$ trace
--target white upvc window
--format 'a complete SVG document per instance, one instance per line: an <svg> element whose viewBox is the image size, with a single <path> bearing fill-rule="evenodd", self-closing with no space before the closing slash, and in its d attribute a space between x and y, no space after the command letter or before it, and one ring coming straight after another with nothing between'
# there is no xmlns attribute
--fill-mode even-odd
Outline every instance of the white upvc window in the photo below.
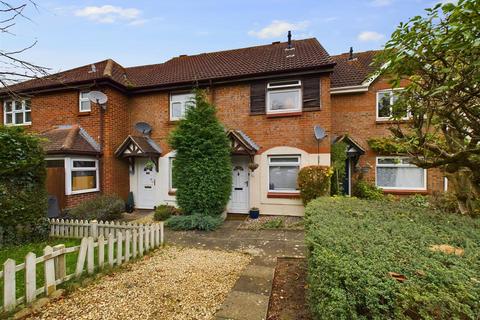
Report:
<svg viewBox="0 0 480 320"><path fill-rule="evenodd" d="M280 113L301 112L302 108L302 85L300 80L294 80L290 81L283 81L271 82L267 84L267 95L266 99L267 105L267 113L270 114Z"/></svg>
<svg viewBox="0 0 480 320"><path fill-rule="evenodd" d="M426 190L427 174L427 170L416 166L410 163L409 157L376 157L376 186L383 189L406 190Z"/></svg>
<svg viewBox="0 0 480 320"><path fill-rule="evenodd" d="M300 155L276 155L274 156L269 156L268 159L269 172L268 173L268 192L293 193L297 193L298 191L297 179L300 166Z"/></svg>
<svg viewBox="0 0 480 320"><path fill-rule="evenodd" d="M195 106L195 94L191 93L184 93L180 94L170 94L170 121L177 121L183 119L185 116L187 109Z"/></svg>
<svg viewBox="0 0 480 320"><path fill-rule="evenodd" d="M89 98L88 97L88 91L81 91L79 94L79 111L82 112L90 112L91 110L91 102Z"/></svg>
<svg viewBox="0 0 480 320"><path fill-rule="evenodd" d="M66 172L66 187L67 195L76 194L99 191L99 175L98 160L90 158L65 158Z"/></svg>
<svg viewBox="0 0 480 320"><path fill-rule="evenodd" d="M169 157L169 191L174 192L176 191L176 186L175 181L173 177L173 162L175 161L175 157Z"/></svg>
<svg viewBox="0 0 480 320"><path fill-rule="evenodd" d="M4 112L4 125L31 125L31 101L28 99L24 99L22 100L8 100L4 101L4 106L3 104Z"/></svg>
<svg viewBox="0 0 480 320"><path fill-rule="evenodd" d="M401 88L397 89L391 89L378 91L376 94L376 118L381 121L390 120L394 118L393 105L398 100L398 95L402 89ZM400 115L402 120L406 120L410 118L410 114L407 109Z"/></svg>

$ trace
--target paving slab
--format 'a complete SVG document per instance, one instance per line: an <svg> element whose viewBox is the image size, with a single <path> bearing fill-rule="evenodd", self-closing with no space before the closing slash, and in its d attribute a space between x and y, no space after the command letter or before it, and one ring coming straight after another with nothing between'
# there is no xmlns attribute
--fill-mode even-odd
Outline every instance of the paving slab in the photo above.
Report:
<svg viewBox="0 0 480 320"><path fill-rule="evenodd" d="M250 263L247 267L243 270L242 275L250 277L256 277L264 279L272 279L274 274L275 268L273 267L269 267L262 265L258 265Z"/></svg>
<svg viewBox="0 0 480 320"><path fill-rule="evenodd" d="M266 279L264 278L247 276L242 274L236 282L232 290L235 291L265 295L265 296L269 297L271 292L272 284L272 278Z"/></svg>
<svg viewBox="0 0 480 320"><path fill-rule="evenodd" d="M248 320L261 320L266 318L269 297L260 294L256 294L236 291L232 291L227 297L224 303L215 315L221 319Z"/></svg>

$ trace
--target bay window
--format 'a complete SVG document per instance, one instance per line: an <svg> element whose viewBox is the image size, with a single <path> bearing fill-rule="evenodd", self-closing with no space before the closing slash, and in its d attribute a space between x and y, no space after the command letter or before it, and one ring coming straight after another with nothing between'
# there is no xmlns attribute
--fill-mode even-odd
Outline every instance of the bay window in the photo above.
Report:
<svg viewBox="0 0 480 320"><path fill-rule="evenodd" d="M27 125L31 124L31 102L28 98L23 100L10 100L4 101L4 125Z"/></svg>
<svg viewBox="0 0 480 320"><path fill-rule="evenodd" d="M192 93L186 93L182 94L170 94L170 121L177 121L184 118L186 113L187 109L195 106L195 95Z"/></svg>
<svg viewBox="0 0 480 320"><path fill-rule="evenodd" d="M426 190L426 170L418 167L410 163L409 159L405 157L377 157L376 162L376 185L381 188L386 189L409 190Z"/></svg>
<svg viewBox="0 0 480 320"><path fill-rule="evenodd" d="M272 82L268 83L267 88L267 114L280 113L301 112L302 108L301 80L295 80L293 81L284 81Z"/></svg>
<svg viewBox="0 0 480 320"><path fill-rule="evenodd" d="M300 156L270 156L268 159L269 170L268 174L268 178L269 192L298 192L297 179L298 174L300 167Z"/></svg>
<svg viewBox="0 0 480 320"><path fill-rule="evenodd" d="M99 179L98 160L82 159L70 159L69 165L67 184L69 187L70 194L84 193L87 192L99 191Z"/></svg>

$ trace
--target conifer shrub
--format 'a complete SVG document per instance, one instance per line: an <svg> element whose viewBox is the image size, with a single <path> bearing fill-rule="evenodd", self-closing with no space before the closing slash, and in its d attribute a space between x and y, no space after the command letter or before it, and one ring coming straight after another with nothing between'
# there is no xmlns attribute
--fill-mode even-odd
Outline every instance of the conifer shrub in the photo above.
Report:
<svg viewBox="0 0 480 320"><path fill-rule="evenodd" d="M27 133L21 127L12 127L0 126L0 244L19 243L34 240L42 240L48 236L47 203L47 194L45 184L46 170L43 150L41 146L41 139L32 134Z"/></svg>
<svg viewBox="0 0 480 320"><path fill-rule="evenodd" d="M195 96L195 106L188 108L185 118L181 120L170 136L169 142L172 149L176 150L176 157L173 163L173 174L175 178L177 203L183 214L182 216L172 217L172 221L167 224L173 228L199 229L204 230L219 226L218 219L225 209L231 193L231 153L230 144L225 129L216 116L216 108L206 100L205 93L197 89Z"/></svg>
<svg viewBox="0 0 480 320"><path fill-rule="evenodd" d="M321 196L325 196L329 195L330 191L330 178L333 172L331 168L324 166L313 165L304 167L299 171L298 178L298 186L300 190L300 195L302 200L305 205L312 200L316 198Z"/></svg>

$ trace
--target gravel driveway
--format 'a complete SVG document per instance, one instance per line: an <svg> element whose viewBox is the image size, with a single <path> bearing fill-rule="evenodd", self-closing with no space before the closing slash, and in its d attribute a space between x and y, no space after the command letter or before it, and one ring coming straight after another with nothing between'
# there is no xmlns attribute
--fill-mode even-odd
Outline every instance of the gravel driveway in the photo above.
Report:
<svg viewBox="0 0 480 320"><path fill-rule="evenodd" d="M31 319L177 319L211 319L234 284L243 268L250 262L251 257L242 253L173 247L167 247L150 254L140 261L129 264L126 268L111 275L107 275L88 286L76 290L64 298L51 303L44 307L40 314L33 315Z"/></svg>

